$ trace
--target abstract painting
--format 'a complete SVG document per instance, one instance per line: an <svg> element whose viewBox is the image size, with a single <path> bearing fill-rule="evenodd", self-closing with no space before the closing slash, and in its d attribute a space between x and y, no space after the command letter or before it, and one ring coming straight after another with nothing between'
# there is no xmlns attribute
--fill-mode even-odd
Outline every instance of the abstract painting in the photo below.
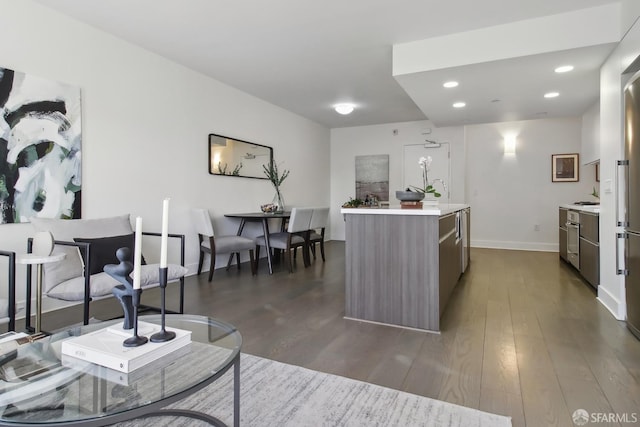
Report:
<svg viewBox="0 0 640 427"><path fill-rule="evenodd" d="M81 101L80 88L5 68L0 69L0 224L26 222L32 217L55 218L81 218Z"/></svg>
<svg viewBox="0 0 640 427"><path fill-rule="evenodd" d="M356 199L364 200L372 196L376 197L378 201L389 201L389 155L370 155L366 156L355 156L356 180Z"/></svg>

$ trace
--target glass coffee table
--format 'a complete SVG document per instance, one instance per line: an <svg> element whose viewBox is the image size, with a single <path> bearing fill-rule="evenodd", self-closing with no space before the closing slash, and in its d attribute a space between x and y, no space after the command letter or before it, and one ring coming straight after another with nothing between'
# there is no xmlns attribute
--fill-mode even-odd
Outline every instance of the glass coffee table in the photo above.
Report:
<svg viewBox="0 0 640 427"><path fill-rule="evenodd" d="M68 363L61 355L61 343L67 338L84 334L115 324L122 323L122 319L70 328L29 344L22 345L16 351L0 356L0 425L11 426L73 425L100 426L137 418L161 416L183 416L201 420L216 426L225 426L224 422L213 416L189 410L163 408L194 393L215 381L233 366L234 426L239 426L240 351L243 339L235 327L222 321L202 316L177 314L166 316L166 326L192 331L192 341L189 345L127 374L89 363ZM140 316L141 321L160 324L160 315Z"/></svg>

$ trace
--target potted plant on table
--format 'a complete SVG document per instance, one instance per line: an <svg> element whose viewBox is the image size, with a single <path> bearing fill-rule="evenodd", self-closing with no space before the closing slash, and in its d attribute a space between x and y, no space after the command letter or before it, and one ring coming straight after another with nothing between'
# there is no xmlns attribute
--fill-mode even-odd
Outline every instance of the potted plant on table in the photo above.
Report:
<svg viewBox="0 0 640 427"><path fill-rule="evenodd" d="M285 205L283 197L281 192L280 187L282 183L289 175L290 171L285 169L280 173L277 163L272 159L271 159L268 165L263 165L264 172L267 177L273 185L276 193L271 204L277 206L273 212L281 212L285 210Z"/></svg>
<svg viewBox="0 0 640 427"><path fill-rule="evenodd" d="M437 192L434 186L429 182L428 175L432 161L431 155L426 157L420 157L419 164L422 170L423 186L422 188L411 186L416 190L426 195L431 194L437 198L441 197L441 194Z"/></svg>
<svg viewBox="0 0 640 427"><path fill-rule="evenodd" d="M441 193L436 190L434 186L435 182L440 182L444 186L446 192L446 184L440 179L436 179L431 182L429 181L428 174L432 161L431 155L426 157L420 157L419 162L418 162L422 170L422 179L423 183L422 187L412 186L404 191L396 191L396 197L402 201L421 201L426 195L431 195L435 198L441 197Z"/></svg>

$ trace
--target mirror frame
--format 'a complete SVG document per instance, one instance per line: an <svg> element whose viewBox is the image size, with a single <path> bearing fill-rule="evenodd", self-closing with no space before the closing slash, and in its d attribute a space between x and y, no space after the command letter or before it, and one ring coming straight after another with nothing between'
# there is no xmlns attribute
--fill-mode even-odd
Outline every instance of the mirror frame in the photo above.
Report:
<svg viewBox="0 0 640 427"><path fill-rule="evenodd" d="M240 170L239 174L228 173L224 174L219 173L214 169L213 160L213 154L212 146L214 145L213 138L215 137L251 145L252 146L266 148L269 150L269 158L262 164L269 164L273 159L273 148L269 146L264 145L238 139L222 135L210 133L208 136L208 166L209 174L219 176L236 177L245 178L262 179L269 180L264 174L262 168L259 170L262 176L248 175L243 175Z"/></svg>

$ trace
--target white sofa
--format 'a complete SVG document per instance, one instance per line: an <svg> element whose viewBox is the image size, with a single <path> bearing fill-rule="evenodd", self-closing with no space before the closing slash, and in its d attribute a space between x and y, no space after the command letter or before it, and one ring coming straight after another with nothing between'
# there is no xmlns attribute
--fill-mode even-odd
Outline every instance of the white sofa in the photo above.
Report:
<svg viewBox="0 0 640 427"><path fill-rule="evenodd" d="M119 247L128 246L133 254L134 236L129 214L114 217L94 219L79 219L75 220L31 218L31 222L36 231L48 231L52 233L55 242L54 253L64 252L66 256L63 261L43 265L43 296L68 301L83 301L84 306L83 315L83 323L88 325L90 312L89 308L91 300L113 296L112 288L120 283L102 271L105 264L118 264L114 253ZM180 289L179 314L184 312L184 277L188 270L184 267L185 239L183 234L169 234L169 239L180 239L181 251L180 264L168 264L168 282L179 281ZM141 285L143 289L159 286L159 264L148 264L141 267ZM31 270L27 270L27 293L26 320L29 327L31 292ZM143 236L156 236L160 244L160 233L143 232Z"/></svg>

